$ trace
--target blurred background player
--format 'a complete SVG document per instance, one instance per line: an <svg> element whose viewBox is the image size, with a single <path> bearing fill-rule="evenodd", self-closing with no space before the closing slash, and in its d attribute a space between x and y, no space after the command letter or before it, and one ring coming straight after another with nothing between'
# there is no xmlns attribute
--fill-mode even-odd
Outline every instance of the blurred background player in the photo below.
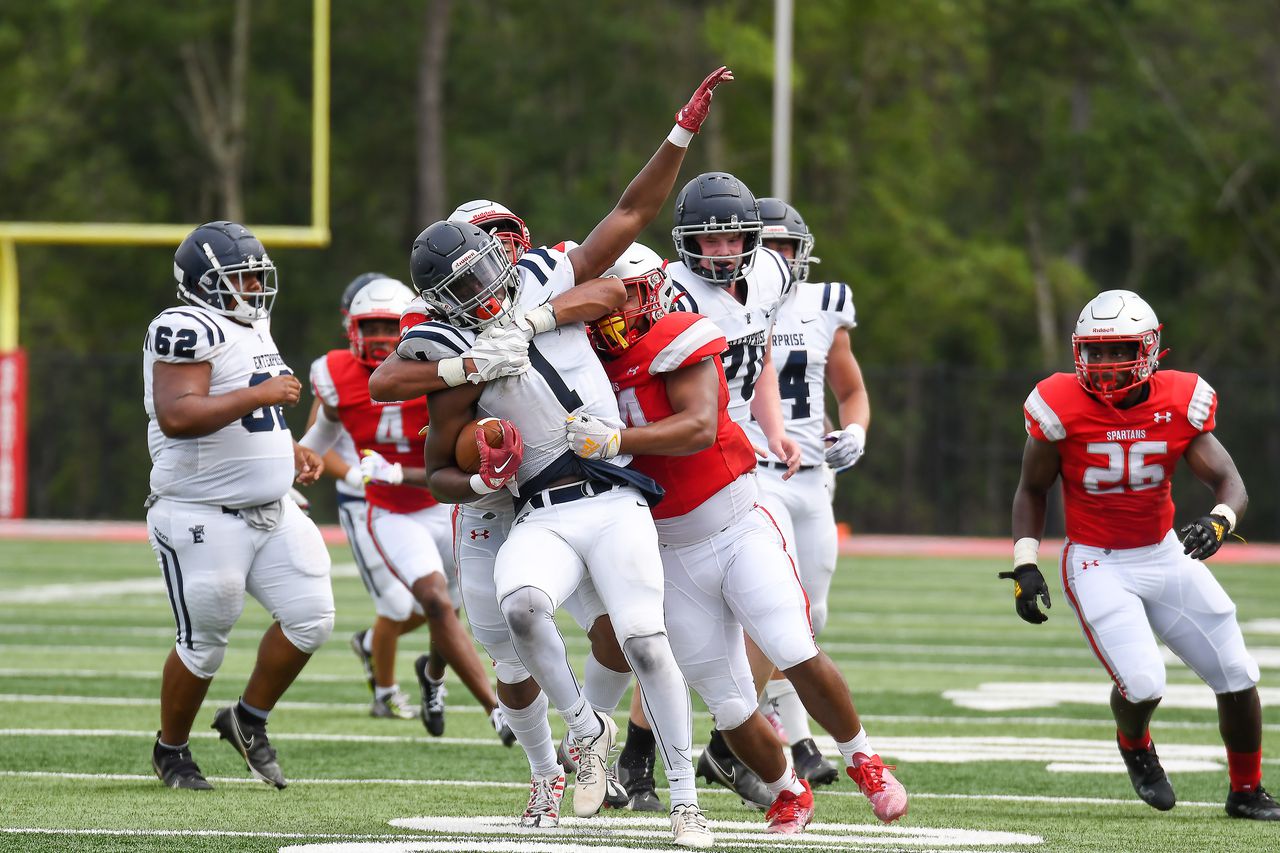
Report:
<svg viewBox="0 0 1280 853"><path fill-rule="evenodd" d="M394 657L399 636L426 621L434 644L485 709L497 731L503 726L484 668L457 617L449 591L448 575L453 567L451 508L436 501L426 486L425 472L419 462L425 441L420 433L427 423L425 402L379 405L370 398L368 386L370 373L398 345L400 316L412 300L412 292L396 279L378 278L365 283L353 297L347 319L350 347L330 352L312 363L311 384L322 407L302 443L321 452L328 451L340 436L339 425L350 434L361 454L360 466L369 508L365 527L389 574L375 573L377 619L373 625L371 642L376 711L380 702L388 707L388 715L407 717L409 703L394 678ZM430 734L443 734L443 705L431 701L442 685L428 681L425 654L414 663L424 694L422 716Z"/></svg>
<svg viewBox="0 0 1280 853"><path fill-rule="evenodd" d="M1232 458L1214 435L1217 399L1214 389L1197 374L1159 369L1162 326L1150 306L1132 291L1114 290L1100 293L1081 311L1072 340L1076 374L1058 373L1038 383L1025 402L1024 416L1029 437L1024 448L1022 475L1013 503L1014 569L999 576L1013 580L1017 615L1035 625L1047 620L1036 599L1050 607L1049 591L1036 562L1050 487L1062 477L1067 536L1061 559L1061 581L1087 640L1112 679L1111 708L1116 721L1118 746L1138 796L1157 810L1171 810L1177 801L1149 735L1149 722L1165 691L1166 674L1157 636L1216 693L1220 731L1226 748L1230 783L1225 808L1230 817L1280 821L1280 807L1261 786L1262 712L1257 687L1259 667L1245 647L1234 604L1204 563L1236 527L1249 499ZM1217 505L1175 534L1171 482L1179 458L1214 494Z"/></svg>
<svg viewBox="0 0 1280 853"><path fill-rule="evenodd" d="M255 667L237 704L217 710L212 727L238 751L254 777L279 789L287 786L266 733L268 715L314 653L330 635L335 618L328 553L318 529L287 496L293 482L314 483L324 464L316 454L293 441L281 407L298 403L301 386L279 354L271 336L269 318L277 292L276 269L261 243L241 224L221 220L197 227L180 243L173 262L182 306L164 311L150 323L144 343L144 405L149 418L148 441L153 464L147 518L149 537L164 576L177 627L177 641L164 666L160 696L161 726L152 754L153 770L169 788L210 789L187 745L193 721L223 660L230 631L243 609L246 591L274 617L260 643Z"/></svg>
<svg viewBox="0 0 1280 853"><path fill-rule="evenodd" d="M820 637L827 621L829 589L836 568L838 540L827 466L838 473L849 469L863 454L871 408L860 368L850 348L849 330L856 326L853 298L848 284L809 282L815 238L796 208L776 198L759 199L762 226L761 243L787 260L794 284L774 319L771 345L786 431L801 446L801 466L794 476L784 482L785 464L761 459L758 469L762 503L774 517L793 555L807 596L815 636ZM767 683L761 707L774 714L790 746L796 772L814 785L831 784L838 776L837 769L824 758L813 739L807 715L792 685L779 673ZM838 431L828 433L825 425L826 387L832 390L837 406ZM767 439L754 419L744 427L753 444L764 445Z"/></svg>

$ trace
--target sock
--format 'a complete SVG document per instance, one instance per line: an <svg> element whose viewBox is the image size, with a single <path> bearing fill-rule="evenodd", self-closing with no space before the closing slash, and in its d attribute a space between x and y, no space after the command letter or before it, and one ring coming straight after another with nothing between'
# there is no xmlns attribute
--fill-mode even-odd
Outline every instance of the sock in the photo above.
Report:
<svg viewBox="0 0 1280 853"><path fill-rule="evenodd" d="M861 755L868 758L874 754L864 729L860 728L856 735L850 741L836 743L841 753L847 766L852 767L861 762L855 761L855 755Z"/></svg>
<svg viewBox="0 0 1280 853"><path fill-rule="evenodd" d="M585 697L580 697L568 711L561 711L561 714L569 728L575 738L584 739L593 739L603 732L603 724L588 703Z"/></svg>
<svg viewBox="0 0 1280 853"><path fill-rule="evenodd" d="M373 629L369 628L362 632L361 646L364 652L369 655L373 654L372 642L373 636Z"/></svg>
<svg viewBox="0 0 1280 853"><path fill-rule="evenodd" d="M241 716L251 722L257 722L263 725L266 724L270 711L257 708L249 705L241 697L237 704L237 709Z"/></svg>
<svg viewBox="0 0 1280 853"><path fill-rule="evenodd" d="M627 731L626 741L618 760L620 765L633 768L642 766L655 757L655 741L652 731L639 726L629 720Z"/></svg>
<svg viewBox="0 0 1280 853"><path fill-rule="evenodd" d="M766 684L765 695L770 698L777 711L781 723L787 734L789 742L793 744L813 737L809 724L809 717L794 687L789 680L771 680Z"/></svg>
<svg viewBox="0 0 1280 853"><path fill-rule="evenodd" d="M375 686L375 699L379 700L383 700L400 689L398 683L385 687L378 685Z"/></svg>
<svg viewBox="0 0 1280 853"><path fill-rule="evenodd" d="M791 767L787 767L780 778L773 782L765 782L772 798L776 800L779 795L784 791L789 791L797 796L804 793L804 788L800 783L798 778L794 771Z"/></svg>
<svg viewBox="0 0 1280 853"><path fill-rule="evenodd" d="M602 664L590 653L584 664L583 691L588 703L596 710L605 715L611 715L616 710L632 679L632 672L616 672Z"/></svg>
<svg viewBox="0 0 1280 853"><path fill-rule="evenodd" d="M698 802L695 784L695 778L692 774L688 774L668 781L671 806L673 810L678 806L696 806Z"/></svg>
<svg viewBox="0 0 1280 853"><path fill-rule="evenodd" d="M157 744L161 749L176 752L187 750L189 746L189 740L184 742L180 745L175 745L177 746L167 744L157 738Z"/></svg>
<svg viewBox="0 0 1280 853"><path fill-rule="evenodd" d="M539 692L538 696L529 706L519 709L511 708L499 701L499 706L529 761L532 775L543 777L560 772L551 730L547 717L549 703L545 693Z"/></svg>
<svg viewBox="0 0 1280 853"><path fill-rule="evenodd" d="M1130 739L1117 729L1117 739L1121 748L1132 751L1136 750L1139 751L1152 749L1152 742L1149 731L1145 730L1139 739Z"/></svg>
<svg viewBox="0 0 1280 853"><path fill-rule="evenodd" d="M1253 752L1235 752L1227 751L1227 755L1231 790L1243 792L1254 791L1260 787L1261 779L1261 750Z"/></svg>

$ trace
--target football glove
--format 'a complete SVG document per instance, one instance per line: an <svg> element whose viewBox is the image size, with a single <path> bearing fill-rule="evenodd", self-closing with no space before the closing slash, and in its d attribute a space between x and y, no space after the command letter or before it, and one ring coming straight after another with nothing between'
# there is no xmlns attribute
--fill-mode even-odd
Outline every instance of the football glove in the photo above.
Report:
<svg viewBox="0 0 1280 853"><path fill-rule="evenodd" d="M532 339L535 335L555 329L557 324L553 306L548 302L524 314L517 316L512 324L514 328L522 332L527 339Z"/></svg>
<svg viewBox="0 0 1280 853"><path fill-rule="evenodd" d="M392 463L376 451L365 449L360 462L360 467L365 483L374 483L386 485L400 485L403 481L403 471L400 463Z"/></svg>
<svg viewBox="0 0 1280 853"><path fill-rule="evenodd" d="M1048 588L1044 578L1037 566L1032 564L1025 564L1016 567L1013 571L999 573L999 579L1012 579L1014 583L1015 608L1019 617L1030 624L1039 624L1047 621L1048 616L1039 609L1036 600L1038 596L1046 609L1052 607Z"/></svg>
<svg viewBox="0 0 1280 853"><path fill-rule="evenodd" d="M485 487L495 492L515 478L523 457L524 447L520 433L513 423L505 419L500 421L503 433L503 441L500 447L491 447L486 438L482 427L475 427L475 437L480 457L480 469L476 476Z"/></svg>
<svg viewBox="0 0 1280 853"><path fill-rule="evenodd" d="M856 464L865 451L866 435L865 428L855 422L842 430L827 433L822 439L828 444L825 453L826 462L836 473L840 473Z"/></svg>
<svg viewBox="0 0 1280 853"><path fill-rule="evenodd" d="M579 457L604 460L610 459L618 455L620 448L620 429L611 426L600 419L581 411L577 411L567 416L566 425L570 447Z"/></svg>
<svg viewBox="0 0 1280 853"><path fill-rule="evenodd" d="M680 109L675 118L676 124L692 133L698 133L708 115L714 88L722 82L733 80L733 74L725 66L721 66L706 77L684 107Z"/></svg>
<svg viewBox="0 0 1280 853"><path fill-rule="evenodd" d="M1198 560L1205 560L1215 554L1230 531L1230 524L1224 516L1210 514L1199 518L1182 528L1178 533L1184 548L1184 554Z"/></svg>
<svg viewBox="0 0 1280 853"><path fill-rule="evenodd" d="M466 381L476 384L500 378L518 375L528 371L530 364L528 353L529 338L520 330L512 326L501 327L492 326L481 333L465 356L473 360L477 369L467 374Z"/></svg>

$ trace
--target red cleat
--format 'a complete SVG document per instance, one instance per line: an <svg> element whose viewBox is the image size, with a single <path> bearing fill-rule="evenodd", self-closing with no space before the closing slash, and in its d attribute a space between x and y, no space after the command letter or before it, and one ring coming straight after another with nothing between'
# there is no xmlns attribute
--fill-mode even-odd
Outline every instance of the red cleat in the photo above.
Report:
<svg viewBox="0 0 1280 853"><path fill-rule="evenodd" d="M803 831L813 819L815 808L814 800L808 781L799 780L805 791L800 795L784 790L776 799L766 813L768 821L766 832L778 834L797 834Z"/></svg>
<svg viewBox="0 0 1280 853"><path fill-rule="evenodd" d="M893 765L885 765L878 755L867 756L860 754L855 754L855 765L846 768L847 773L869 800L875 816L883 822L889 823L904 816L908 810L908 796L906 790L888 770L897 768Z"/></svg>

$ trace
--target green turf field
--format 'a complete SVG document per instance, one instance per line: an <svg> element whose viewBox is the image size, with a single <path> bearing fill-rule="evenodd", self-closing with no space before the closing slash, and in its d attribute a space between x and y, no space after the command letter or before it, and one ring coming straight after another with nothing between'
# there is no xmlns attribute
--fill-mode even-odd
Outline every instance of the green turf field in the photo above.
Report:
<svg viewBox="0 0 1280 853"><path fill-rule="evenodd" d="M432 740L417 721L374 720L367 715L368 692L346 641L373 613L347 552L334 548L338 628L272 717L271 732L290 786L281 792L250 780L238 756L207 727L218 704L234 700L252 665L256 642L269 619L253 601L246 608L193 737L194 755L217 789L208 793L165 790L152 774L148 758L158 719L159 670L174 635L169 607L151 551L143 544L54 544L0 541L0 848L7 850L270 850L303 845L319 850L553 851L667 849L666 819L612 812L586 822L567 820L559 832L518 835L510 828L526 797L527 766L518 750L504 749L458 682L452 682L446 737ZM1033 628L1014 617L1009 584L994 577L1006 565L973 560L868 559L843 562L833 590L825 645L850 682L872 740L912 794L911 811L899 826L881 827L847 778L818 794L816 824L806 835L786 840L762 834L763 818L720 790L707 789L703 799L724 850L1084 851L1280 851L1280 826L1231 821L1221 811L1228 781L1209 691L1180 664L1169 665L1169 694L1152 730L1181 801L1171 813L1158 813L1135 799L1115 748L1105 703L1107 686L1055 581L1050 623ZM1264 669L1267 774L1280 775L1280 698L1269 691L1279 659L1280 567L1213 565L1237 603L1248 642ZM401 641L400 682L413 688L411 661L425 647L425 631ZM585 642L567 628L571 653L585 655ZM695 699L697 730L709 729L709 719Z"/></svg>

